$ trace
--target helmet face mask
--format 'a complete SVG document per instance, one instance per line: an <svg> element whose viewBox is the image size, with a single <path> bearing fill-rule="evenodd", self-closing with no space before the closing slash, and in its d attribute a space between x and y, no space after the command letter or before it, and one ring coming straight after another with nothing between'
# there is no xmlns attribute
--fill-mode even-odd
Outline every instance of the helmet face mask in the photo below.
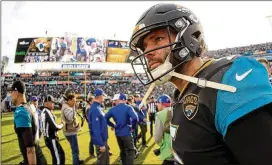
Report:
<svg viewBox="0 0 272 165"><path fill-rule="evenodd" d="M202 34L201 28L199 32L198 20L189 10L173 4L160 4L154 6L146 12L143 15L140 19L135 28L132 37L130 41L130 48L138 54L131 62L131 64L135 74L142 84L148 85L154 82L158 85L164 84L171 79L171 73L179 66L185 62L189 61L195 54L199 54L199 46L198 37ZM165 45L161 45L155 48L152 47L152 50L144 51L143 41L148 35L160 29L166 29L168 34L169 43ZM165 56L164 63L159 66L151 69L148 65L148 58L146 57L150 52L157 53L160 49L165 51L165 53L169 53ZM170 62L170 58L173 56L176 61L174 65ZM171 38L171 33L176 34L176 39ZM140 71L144 72L145 79L142 78ZM192 33L199 35L195 37Z"/></svg>
<svg viewBox="0 0 272 165"><path fill-rule="evenodd" d="M169 43L165 45L143 52L144 51L143 46L140 46L144 44L140 43L139 46L140 47L136 47L133 43L131 46L131 49L135 49L138 55L138 56L133 59L131 63L134 71L136 75L141 82L141 83L145 85L149 85L150 83L154 82L158 85L161 85L165 83L171 79L171 72L173 72L176 67L181 66L179 65L173 66L170 62L170 57L172 53L178 50L187 50L185 46L183 45L181 41L179 41L177 37L181 35L185 32L186 28L189 26L189 22L185 20L180 18L177 22L181 22L181 20L182 20L183 28L178 34L175 40L175 42L171 41L170 35L171 31L170 29L170 25L165 26L160 28L153 29L153 31L158 30L163 28L167 29ZM148 65L148 60L146 56L148 53L161 49L168 49L168 53L166 56L164 63L157 67L153 69L151 69ZM134 38L139 39L137 40L143 40L144 37L141 39L138 37L139 36L144 35L143 36L151 32L153 32L149 30L142 30L142 34L138 32L138 34L139 35ZM140 65L142 68L140 69L144 71L144 77L146 77L146 80L142 81L142 77L141 79L139 75L142 73L139 73L135 70L139 70ZM189 53L189 51L181 51L184 53L180 55L186 58Z"/></svg>

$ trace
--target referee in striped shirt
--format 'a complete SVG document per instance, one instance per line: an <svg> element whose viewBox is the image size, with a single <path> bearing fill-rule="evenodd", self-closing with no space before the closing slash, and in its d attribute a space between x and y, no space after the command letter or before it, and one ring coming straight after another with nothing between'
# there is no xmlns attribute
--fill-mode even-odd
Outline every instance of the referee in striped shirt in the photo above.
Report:
<svg viewBox="0 0 272 165"><path fill-rule="evenodd" d="M153 96L151 96L150 101L148 104L147 108L148 108L149 119L150 123L150 134L152 138L153 135L153 125L155 122L155 115L157 111L157 104Z"/></svg>
<svg viewBox="0 0 272 165"><path fill-rule="evenodd" d="M56 122L55 117L53 113L54 106L55 102L53 97L50 95L49 95L45 97L44 104L44 108L42 109L41 116L41 129L44 136L46 146L47 146L51 153L52 157L52 164L55 165L64 165L65 163L65 154L63 149L58 141L59 141L58 136L58 130L61 130L63 126L62 122L59 126Z"/></svg>

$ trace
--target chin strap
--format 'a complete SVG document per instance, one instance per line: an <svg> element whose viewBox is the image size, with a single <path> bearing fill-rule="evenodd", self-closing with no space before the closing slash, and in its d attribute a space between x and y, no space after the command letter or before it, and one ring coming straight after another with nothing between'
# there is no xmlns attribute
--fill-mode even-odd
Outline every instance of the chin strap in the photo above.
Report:
<svg viewBox="0 0 272 165"><path fill-rule="evenodd" d="M181 74L176 72L172 72L171 75L172 76L179 78L198 85L199 87L203 88L208 87L210 88L222 90L234 93L235 91L236 93L236 87L235 87L228 85L223 84L210 81L206 80L207 79L193 77Z"/></svg>

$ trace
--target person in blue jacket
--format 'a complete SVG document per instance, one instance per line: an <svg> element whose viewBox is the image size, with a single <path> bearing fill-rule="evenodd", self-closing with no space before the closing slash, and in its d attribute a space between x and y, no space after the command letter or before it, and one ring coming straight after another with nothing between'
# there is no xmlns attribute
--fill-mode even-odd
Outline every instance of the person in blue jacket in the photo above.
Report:
<svg viewBox="0 0 272 165"><path fill-rule="evenodd" d="M141 133L137 136L140 136L136 138L142 137L140 138L142 138L142 146L144 147L148 147L146 143L146 139L147 125L147 110L146 105L144 102L143 106L140 107L140 105L142 101L142 96L138 94L136 95L135 96L135 103L138 108L139 108L138 115L139 119L139 123L138 123L140 127L141 131Z"/></svg>
<svg viewBox="0 0 272 165"><path fill-rule="evenodd" d="M109 164L109 151L107 143L108 135L108 129L106 120L104 116L104 113L102 109L101 104L103 103L105 94L103 90L99 88L94 91L94 100L92 105L91 106L89 112L88 110L89 127L92 140L96 148L97 159L96 164Z"/></svg>
<svg viewBox="0 0 272 165"><path fill-rule="evenodd" d="M105 117L107 121L108 125L115 129L115 133L120 150L121 160L122 160L122 164L133 164L133 162L135 155L135 149L132 136L131 135L130 126L128 125L132 124L132 130L134 130L136 126L138 119L137 115L134 111L132 107L126 104L127 99L125 95L123 94L118 94L118 100L116 100L116 106L112 107L106 114ZM114 125L110 120L112 117L115 123Z"/></svg>

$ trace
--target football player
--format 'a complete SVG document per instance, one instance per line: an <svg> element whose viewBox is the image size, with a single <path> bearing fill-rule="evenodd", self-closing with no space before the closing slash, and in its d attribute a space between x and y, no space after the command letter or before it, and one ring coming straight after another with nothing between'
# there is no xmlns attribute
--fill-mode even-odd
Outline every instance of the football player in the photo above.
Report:
<svg viewBox="0 0 272 165"><path fill-rule="evenodd" d="M272 90L265 67L254 59L240 56L230 57L217 60L210 60L204 63L200 57L205 54L207 49L203 32L200 22L194 13L184 6L172 4L158 4L153 6L143 13L137 22L130 41L130 48L139 54L131 63L135 74L144 85L148 85L152 83L159 85L171 81L176 87L173 111L173 118L171 122L170 132L172 137L173 153L175 158L178 163L188 165L201 165L237 164L250 165L265 164L272 161L271 151L272 145L271 138L272 140ZM144 81L138 77L139 65L145 70L147 81ZM230 26L233 26L230 21Z"/></svg>

